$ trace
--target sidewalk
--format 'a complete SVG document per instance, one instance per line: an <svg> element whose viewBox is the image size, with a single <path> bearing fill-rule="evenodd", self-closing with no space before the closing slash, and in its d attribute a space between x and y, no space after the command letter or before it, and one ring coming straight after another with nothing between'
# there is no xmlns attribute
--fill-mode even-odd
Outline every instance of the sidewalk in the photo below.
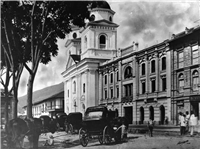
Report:
<svg viewBox="0 0 200 149"><path fill-rule="evenodd" d="M180 134L180 126L168 125L155 125L154 128L154 130L153 130L155 134L164 135L179 136ZM144 124L140 125L135 125L131 124L130 123L128 132L131 133L135 134L139 134L142 133L140 134L148 133L148 130L147 125ZM196 130L194 133L196 135L200 135L200 132L199 134Z"/></svg>

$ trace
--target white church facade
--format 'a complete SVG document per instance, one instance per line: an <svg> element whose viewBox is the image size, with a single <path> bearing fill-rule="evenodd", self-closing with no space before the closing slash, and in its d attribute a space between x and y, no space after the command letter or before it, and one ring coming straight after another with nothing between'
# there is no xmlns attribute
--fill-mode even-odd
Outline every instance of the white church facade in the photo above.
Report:
<svg viewBox="0 0 200 149"><path fill-rule="evenodd" d="M65 101L65 113L76 112L80 112L84 113L87 107L99 105L99 73L98 69L101 63L111 59L116 56L117 52L117 29L118 25L112 22L115 12L111 10L107 2L97 2L95 6L92 5L90 9L90 21L86 24L85 28L80 30L76 26L71 30L73 30L70 34L70 39L66 43L67 61L66 70L62 74L64 79Z"/></svg>

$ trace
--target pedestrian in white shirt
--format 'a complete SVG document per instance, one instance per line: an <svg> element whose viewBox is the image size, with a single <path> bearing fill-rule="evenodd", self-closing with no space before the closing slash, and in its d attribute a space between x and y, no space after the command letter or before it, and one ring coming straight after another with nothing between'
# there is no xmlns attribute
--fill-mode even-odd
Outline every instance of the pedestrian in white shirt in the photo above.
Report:
<svg viewBox="0 0 200 149"><path fill-rule="evenodd" d="M185 135L186 123L185 119L185 115L183 113L180 118L180 122L181 130L181 135Z"/></svg>
<svg viewBox="0 0 200 149"><path fill-rule="evenodd" d="M196 118L193 111L191 111L190 122L190 134L192 137L194 133L194 129L197 124L197 116Z"/></svg>

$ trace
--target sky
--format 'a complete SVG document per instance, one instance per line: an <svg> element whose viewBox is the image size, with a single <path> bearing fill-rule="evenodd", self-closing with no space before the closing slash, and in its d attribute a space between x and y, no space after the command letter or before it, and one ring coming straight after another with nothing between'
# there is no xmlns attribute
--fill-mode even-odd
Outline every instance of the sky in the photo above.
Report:
<svg viewBox="0 0 200 149"><path fill-rule="evenodd" d="M118 48L124 48L130 46L134 42L139 42L139 49L143 49L157 43L159 43L167 39L171 38L172 34L176 34L185 30L185 27L190 28L195 26L200 25L200 0L161 0L157 1L153 0L149 1L145 0L129 0L125 1L115 0L108 0L107 2L109 3L112 10L116 12L114 16L113 22L119 25L118 30L117 39L118 43L117 44ZM46 87L60 83L64 80L61 74L65 69L67 61L66 57L66 50L65 45L67 38L63 40L59 39L57 43L59 48L58 56L52 58L52 61L46 65L40 64L35 78L33 91L35 91ZM18 93L19 97L27 94L27 88L28 72L24 69L21 79Z"/></svg>

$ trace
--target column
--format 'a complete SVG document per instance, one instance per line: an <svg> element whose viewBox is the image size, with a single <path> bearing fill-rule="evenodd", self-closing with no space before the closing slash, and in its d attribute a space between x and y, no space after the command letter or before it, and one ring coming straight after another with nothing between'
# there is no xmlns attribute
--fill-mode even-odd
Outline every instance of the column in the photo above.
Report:
<svg viewBox="0 0 200 149"><path fill-rule="evenodd" d="M159 83L160 77L159 79L159 74L160 70L159 72L160 68L159 61L159 57L158 53L155 53L156 61L156 92L159 92ZM156 48L155 51L157 50Z"/></svg>
<svg viewBox="0 0 200 149"><path fill-rule="evenodd" d="M149 63L148 59L147 52L145 52L146 56L145 54L145 68L146 66L145 70L146 82L145 80L146 86L146 92L148 95L149 91Z"/></svg>
<svg viewBox="0 0 200 149"><path fill-rule="evenodd" d="M103 75L101 70L99 70L99 104L101 104L103 97Z"/></svg>
<svg viewBox="0 0 200 149"><path fill-rule="evenodd" d="M122 65L121 67L122 64L121 63L123 62L119 61L118 64L119 78L119 100L118 98L119 104L119 109L120 107L119 112L119 116L124 116L122 114L123 112L121 100L122 100L122 92L123 94L122 87Z"/></svg>

